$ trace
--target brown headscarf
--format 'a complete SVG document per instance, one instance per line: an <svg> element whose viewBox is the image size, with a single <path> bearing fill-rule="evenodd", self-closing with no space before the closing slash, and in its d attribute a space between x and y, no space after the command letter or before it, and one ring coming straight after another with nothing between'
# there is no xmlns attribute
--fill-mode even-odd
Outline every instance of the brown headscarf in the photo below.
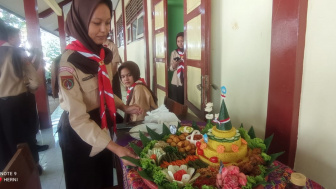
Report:
<svg viewBox="0 0 336 189"><path fill-rule="evenodd" d="M176 36L176 41L175 41L177 45L177 38L179 37L183 37L184 39L184 32L179 32ZM178 45L176 51L179 50L182 52L184 52L184 48L179 48Z"/></svg>
<svg viewBox="0 0 336 189"><path fill-rule="evenodd" d="M121 81L121 70L125 68L127 68L132 76L133 76L134 82L135 82L140 79L140 70L137 64L131 61L127 61L123 63L119 66L118 71L119 78ZM138 83L138 85L144 85L150 92L154 100L155 104L157 104L157 100L158 100L156 96L148 86L142 83ZM129 105L133 95L134 89L135 88L133 88L130 93L126 103L126 105ZM125 114L124 117L124 122L129 122L130 120L130 114Z"/></svg>
<svg viewBox="0 0 336 189"><path fill-rule="evenodd" d="M66 23L66 30L67 34L73 37L79 41L89 50L93 53L99 56L100 54L100 49L104 48L105 52L105 58L104 60L105 64L109 64L112 60L113 56L112 52L108 48L103 47L102 45L98 45L92 40L88 34L88 30L90 21L93 14L98 4L105 3L110 9L110 15L112 15L112 4L111 0L73 0L70 10L67 16ZM76 52L69 56L67 61L71 63L77 68L83 72L87 74L97 74L99 65L98 63L83 56L80 53Z"/></svg>
<svg viewBox="0 0 336 189"><path fill-rule="evenodd" d="M134 81L138 81L136 80L140 79L140 70L137 64L132 61L127 61L123 63L119 66L118 70L119 76L120 78L120 73L122 69L127 68L132 76L133 76Z"/></svg>
<svg viewBox="0 0 336 189"><path fill-rule="evenodd" d="M130 61L126 61L120 65L118 69L118 74L121 81L121 70L125 68L127 68L132 76L133 76L134 82L135 82L140 79L140 70L138 66L135 62ZM150 89L147 85L145 85L148 90L149 90L153 97L155 103L157 104L157 100L158 100L155 94ZM134 87L130 94L127 100L126 105L129 105L130 101L132 98ZM141 84L140 82L139 84Z"/></svg>
<svg viewBox="0 0 336 189"><path fill-rule="evenodd" d="M98 45L89 37L88 33L88 29L90 21L94 11L98 4L103 3L104 3L109 7L110 11L110 16L112 16L112 4L111 0L73 0L72 3L71 7L66 19L66 23L65 30L68 35L73 37L78 40L88 49L94 53L98 55L99 55L100 50L102 47L102 45Z"/></svg>

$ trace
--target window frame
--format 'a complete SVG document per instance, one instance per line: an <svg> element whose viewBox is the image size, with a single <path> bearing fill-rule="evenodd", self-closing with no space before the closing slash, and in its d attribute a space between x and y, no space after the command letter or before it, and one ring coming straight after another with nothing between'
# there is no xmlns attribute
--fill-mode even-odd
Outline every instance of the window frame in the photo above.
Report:
<svg viewBox="0 0 336 189"><path fill-rule="evenodd" d="M142 11L142 13L141 11L137 17L137 26L136 39L140 39L143 38L144 34L144 20L145 22L144 17L144 11ZM142 33L140 34L138 34L139 25L139 21L142 16L142 23L143 21L142 26Z"/></svg>
<svg viewBox="0 0 336 189"><path fill-rule="evenodd" d="M124 35L123 17L121 15L118 19L116 26L117 37L116 42L117 40L117 46L118 48L124 46L126 42L123 35ZM119 26L120 24L120 28ZM120 22L122 23L119 23Z"/></svg>
<svg viewBox="0 0 336 189"><path fill-rule="evenodd" d="M129 44L133 42L134 41L136 41L142 39L144 36L144 23L142 25L143 26L142 28L143 32L142 33L138 35L139 25L139 20L142 16L143 20L143 23L144 21L144 11L141 11L134 20L131 21L130 24L128 24L126 28L127 28L127 44ZM133 37L134 33L133 35L133 29L132 27L134 22L136 22L136 27L135 36Z"/></svg>
<svg viewBox="0 0 336 189"><path fill-rule="evenodd" d="M136 41L137 40L136 36L137 32L137 20L136 18L134 21L133 19L133 23L132 21L130 25L131 27L131 33L132 31L131 35L132 41ZM136 28L135 27L135 32L134 34L134 30L133 26L135 26Z"/></svg>
<svg viewBox="0 0 336 189"><path fill-rule="evenodd" d="M129 25L125 28L128 28L126 29L127 33L127 44L131 43L132 41L132 35L131 31L132 33L131 29L131 25Z"/></svg>

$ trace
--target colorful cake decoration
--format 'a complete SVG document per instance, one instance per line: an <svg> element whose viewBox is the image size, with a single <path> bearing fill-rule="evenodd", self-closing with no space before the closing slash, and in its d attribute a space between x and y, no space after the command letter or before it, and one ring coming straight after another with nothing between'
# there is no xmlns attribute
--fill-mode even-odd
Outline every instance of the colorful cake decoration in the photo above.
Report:
<svg viewBox="0 0 336 189"><path fill-rule="evenodd" d="M213 103L212 102L208 102L206 105L205 110L206 113L207 111L206 118L208 120L213 119L213 115L214 114L210 113L213 109Z"/></svg>
<svg viewBox="0 0 336 189"><path fill-rule="evenodd" d="M212 115L214 114L206 114L206 119L208 120L212 120L214 116Z"/></svg>
<svg viewBox="0 0 336 189"><path fill-rule="evenodd" d="M222 86L221 89L221 97L223 98L227 97L225 95L227 91L225 86Z"/></svg>
<svg viewBox="0 0 336 189"><path fill-rule="evenodd" d="M206 133L205 135L204 133L203 138L206 144L207 142L208 144L208 137Z"/></svg>
<svg viewBox="0 0 336 189"><path fill-rule="evenodd" d="M216 128L219 130L225 130L227 131L232 129L232 125L227 109L223 98L222 100L220 112L218 118L216 118L212 121L216 124Z"/></svg>
<svg viewBox="0 0 336 189"><path fill-rule="evenodd" d="M206 106L205 111L209 113L210 112L212 111L212 106Z"/></svg>

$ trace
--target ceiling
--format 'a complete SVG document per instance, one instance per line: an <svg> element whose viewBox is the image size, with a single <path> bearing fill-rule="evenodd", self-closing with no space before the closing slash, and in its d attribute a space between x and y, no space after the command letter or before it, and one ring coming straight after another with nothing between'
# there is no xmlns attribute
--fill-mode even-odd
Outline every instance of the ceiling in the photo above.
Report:
<svg viewBox="0 0 336 189"><path fill-rule="evenodd" d="M58 23L57 16L50 8L45 2L44 0L36 0L38 8L39 20L40 27L45 30L57 36L59 36L58 29ZM20 17L20 18L25 19L24 7L23 0L0 0L0 8L5 10ZM65 15L67 14L70 8L72 0L54 0L60 5L64 5L63 7L63 11L64 15ZM114 11L116 7L119 1L120 0L111 0L113 4L113 9ZM65 19L67 17L66 16L63 18Z"/></svg>

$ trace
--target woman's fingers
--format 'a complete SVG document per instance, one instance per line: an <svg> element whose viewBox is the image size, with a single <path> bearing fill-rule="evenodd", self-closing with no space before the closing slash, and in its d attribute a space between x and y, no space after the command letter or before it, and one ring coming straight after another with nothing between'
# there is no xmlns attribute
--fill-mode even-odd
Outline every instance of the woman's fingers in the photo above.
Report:
<svg viewBox="0 0 336 189"><path fill-rule="evenodd" d="M124 147L121 147L118 151L117 155L120 157L127 156L137 159L139 159L139 157L137 156L128 149ZM129 166L127 165L131 166L135 166L134 164L126 160L122 159L124 165Z"/></svg>
<svg viewBox="0 0 336 189"><path fill-rule="evenodd" d="M172 68L173 66L173 69L176 69L178 64L178 62L174 60L173 64Z"/></svg>
<svg viewBox="0 0 336 189"><path fill-rule="evenodd" d="M136 166L132 163L126 160L122 159L123 164L126 166L134 166L134 167Z"/></svg>
<svg viewBox="0 0 336 189"><path fill-rule="evenodd" d="M143 109L138 105L134 105L138 108L138 112L137 115L139 115L143 114Z"/></svg>
<svg viewBox="0 0 336 189"><path fill-rule="evenodd" d="M139 115L143 113L143 109L139 106L134 104L135 105L128 106L126 110L126 113L130 114L134 114Z"/></svg>

